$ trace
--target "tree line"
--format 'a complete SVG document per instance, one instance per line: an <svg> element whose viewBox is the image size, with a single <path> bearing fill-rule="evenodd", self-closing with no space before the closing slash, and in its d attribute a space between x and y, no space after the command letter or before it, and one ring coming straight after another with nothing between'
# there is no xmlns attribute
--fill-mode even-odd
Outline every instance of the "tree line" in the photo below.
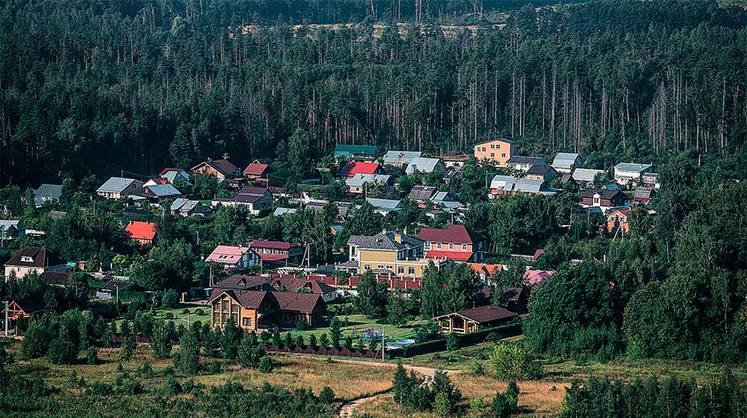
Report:
<svg viewBox="0 0 747 418"><path fill-rule="evenodd" d="M288 25L268 22L259 16L283 15L280 9L333 15L338 20L355 14L330 11L353 7L385 11L396 2L372 1L321 2L320 7L302 8L309 1L287 2L183 2L71 3L47 5L33 0L7 1L0 14L0 90L0 181L30 184L92 173L108 177L124 170L146 175L172 164L187 167L203 159L227 153L240 162L278 155L276 148L299 127L309 133L306 153L314 159L329 153L336 143L367 143L389 148L416 149L435 153L460 152L493 134L515 137L523 153L545 154L558 150L583 150L596 166L622 158L650 160L670 148L720 156L743 149L746 105L743 71L746 11L736 7L720 7L715 1L608 1L540 8L524 7L512 12L503 28L486 23L462 32L445 34L426 8L453 8L466 12L477 2L397 2L396 7L424 7L419 24L401 33L383 12L374 12L386 28L374 35L371 22L353 28L292 30ZM255 30L240 30L246 22L258 24Z"/></svg>

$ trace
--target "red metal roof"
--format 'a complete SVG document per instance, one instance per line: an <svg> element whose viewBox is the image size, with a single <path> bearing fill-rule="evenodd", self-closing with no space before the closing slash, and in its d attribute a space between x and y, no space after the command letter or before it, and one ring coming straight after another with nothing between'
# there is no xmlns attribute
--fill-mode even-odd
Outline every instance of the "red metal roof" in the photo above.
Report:
<svg viewBox="0 0 747 418"><path fill-rule="evenodd" d="M421 229L417 237L426 241L446 243L468 244L472 244L473 242L472 238L464 225L452 225L447 228L425 228Z"/></svg>
<svg viewBox="0 0 747 418"><path fill-rule="evenodd" d="M346 164L346 166L341 170L340 174L348 177L352 177L356 174L376 174L380 169L380 164L376 162L351 161Z"/></svg>
<svg viewBox="0 0 747 418"><path fill-rule="evenodd" d="M264 248L277 249L288 250L294 247L298 247L298 244L282 241L258 240L254 240L250 242L250 248Z"/></svg>
<svg viewBox="0 0 747 418"><path fill-rule="evenodd" d="M244 169L243 173L244 175L261 176L265 173L269 166L268 164L259 163L255 161L251 163Z"/></svg>
<svg viewBox="0 0 747 418"><path fill-rule="evenodd" d="M448 251L428 251L426 254L426 258L443 259L465 262L471 258L473 254L472 252Z"/></svg>
<svg viewBox="0 0 747 418"><path fill-rule="evenodd" d="M157 228L155 223L139 221L131 221L125 229L126 232L131 239L142 240L153 240L156 234Z"/></svg>

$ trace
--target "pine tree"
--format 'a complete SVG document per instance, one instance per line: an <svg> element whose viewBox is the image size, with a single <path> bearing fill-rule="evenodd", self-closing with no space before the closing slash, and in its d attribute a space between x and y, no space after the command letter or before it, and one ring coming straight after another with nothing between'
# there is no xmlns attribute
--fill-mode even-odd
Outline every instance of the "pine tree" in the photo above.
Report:
<svg viewBox="0 0 747 418"><path fill-rule="evenodd" d="M233 321L228 321L225 326L223 332L220 343L221 352L223 357L230 360L235 360L238 353L238 349L243 333L241 329L237 327Z"/></svg>
<svg viewBox="0 0 747 418"><path fill-rule="evenodd" d="M180 346L178 351L174 354L173 359L174 365L178 370L187 375L194 375L199 371L200 365L200 348L194 335L191 331L189 331L184 333L180 339Z"/></svg>
<svg viewBox="0 0 747 418"><path fill-rule="evenodd" d="M151 346L154 358L159 359L167 358L170 354L172 346L171 341L171 336L165 323L163 320L157 320L155 325L151 342Z"/></svg>

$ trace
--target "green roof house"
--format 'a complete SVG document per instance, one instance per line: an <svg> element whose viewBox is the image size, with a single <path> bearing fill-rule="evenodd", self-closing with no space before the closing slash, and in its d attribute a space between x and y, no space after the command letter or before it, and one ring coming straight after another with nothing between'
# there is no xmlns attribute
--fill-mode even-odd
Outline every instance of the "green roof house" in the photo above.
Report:
<svg viewBox="0 0 747 418"><path fill-rule="evenodd" d="M377 152L376 146L370 145L359 145L339 144L335 146L334 155L335 158L367 157L375 157Z"/></svg>

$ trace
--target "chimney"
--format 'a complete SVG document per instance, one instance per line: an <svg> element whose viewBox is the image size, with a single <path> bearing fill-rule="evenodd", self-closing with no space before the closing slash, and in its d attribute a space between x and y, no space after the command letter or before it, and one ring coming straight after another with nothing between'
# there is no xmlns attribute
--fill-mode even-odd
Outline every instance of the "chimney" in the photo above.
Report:
<svg viewBox="0 0 747 418"><path fill-rule="evenodd" d="M402 235L400 233L396 233L394 237L394 240L398 243L402 243Z"/></svg>

